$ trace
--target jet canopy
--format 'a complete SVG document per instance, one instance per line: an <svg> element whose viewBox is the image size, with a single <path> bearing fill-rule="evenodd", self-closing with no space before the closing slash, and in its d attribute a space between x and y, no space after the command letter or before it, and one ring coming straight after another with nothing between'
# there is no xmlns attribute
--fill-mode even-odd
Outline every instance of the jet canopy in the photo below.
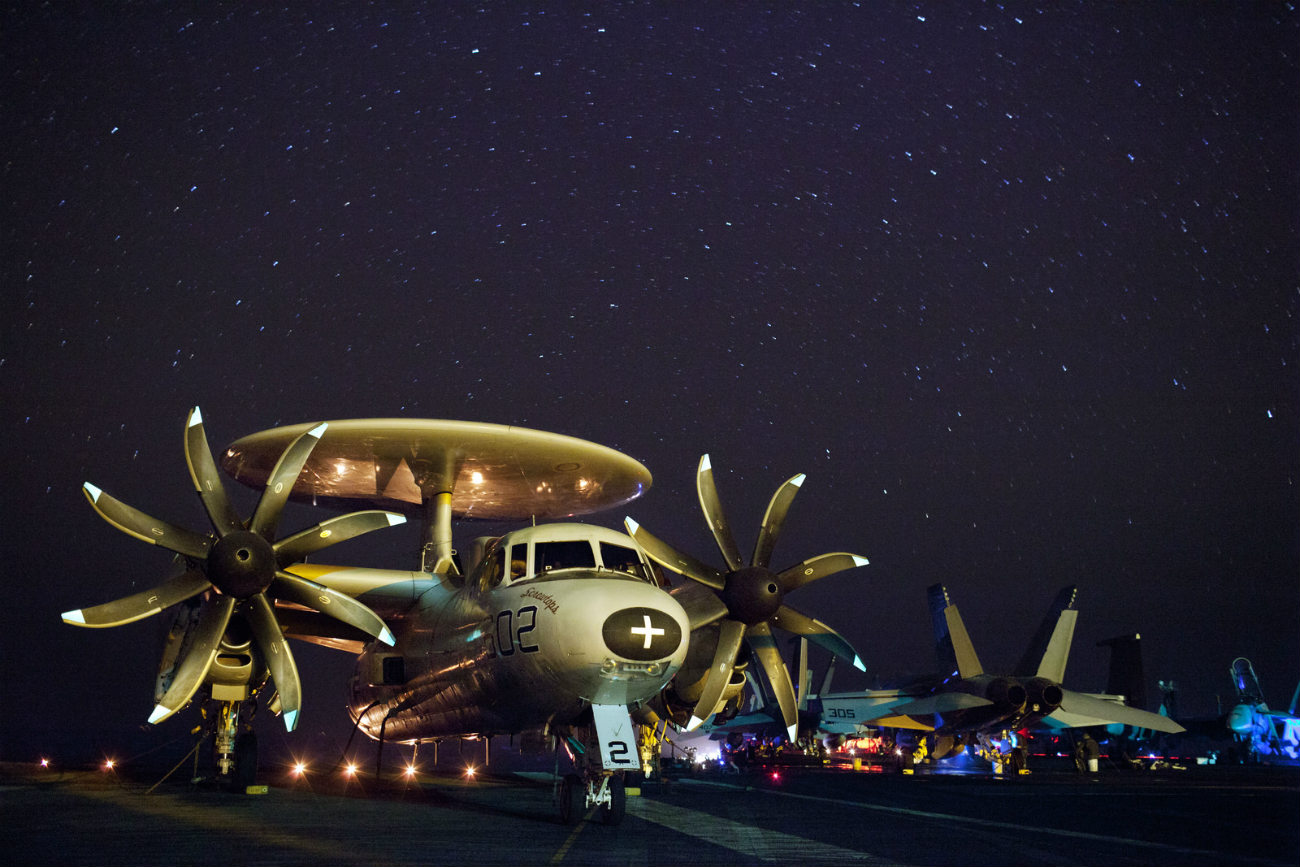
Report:
<svg viewBox="0 0 1300 867"><path fill-rule="evenodd" d="M560 523L523 528L500 537L481 540L485 545L482 558L475 569L471 580L484 589L553 577L575 577L574 569L590 573L611 572L656 585L665 584L660 572L643 555L630 537L620 532L599 526L571 523Z"/></svg>

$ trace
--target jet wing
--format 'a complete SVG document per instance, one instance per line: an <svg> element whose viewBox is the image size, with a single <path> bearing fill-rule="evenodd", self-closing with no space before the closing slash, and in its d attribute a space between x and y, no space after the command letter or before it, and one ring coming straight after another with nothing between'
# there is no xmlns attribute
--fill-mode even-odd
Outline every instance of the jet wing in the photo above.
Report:
<svg viewBox="0 0 1300 867"><path fill-rule="evenodd" d="M1060 707L1044 719L1045 723L1057 728L1068 728L1115 724L1119 724L1169 733L1181 733L1186 729L1167 716L1131 707L1122 703L1068 690L1063 690L1064 697Z"/></svg>
<svg viewBox="0 0 1300 867"><path fill-rule="evenodd" d="M893 714L908 716L928 715L949 713L953 711L992 705L993 702L985 698L961 692L943 692L913 701L894 705L888 709Z"/></svg>

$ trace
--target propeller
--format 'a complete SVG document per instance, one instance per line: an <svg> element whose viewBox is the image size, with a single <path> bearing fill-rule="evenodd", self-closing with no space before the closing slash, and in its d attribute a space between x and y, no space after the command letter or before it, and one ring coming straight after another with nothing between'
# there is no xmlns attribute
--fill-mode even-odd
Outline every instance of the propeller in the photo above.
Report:
<svg viewBox="0 0 1300 867"><path fill-rule="evenodd" d="M382 619L366 605L347 595L285 570L318 550L376 529L404 523L403 515L379 510L362 511L332 518L276 542L276 530L284 505L305 462L328 426L323 423L301 435L284 450L248 523L241 520L227 497L207 440L199 407L189 413L185 434L185 453L191 477L214 531L206 535L164 522L137 510L88 483L82 487L93 508L110 524L131 536L177 553L183 570L156 587L96 606L63 613L65 623L100 629L130 623L205 593L185 656L176 663L174 678L148 719L157 724L187 705L207 678L233 617L242 617L250 629L276 687L286 728L295 729L301 701L301 686L293 656L274 612L273 597L305 606L360 629L391 646L395 640Z"/></svg>
<svg viewBox="0 0 1300 867"><path fill-rule="evenodd" d="M742 559L716 490L710 459L707 454L701 458L697 472L697 491L702 510L726 565L722 571L677 550L650 533L629 517L624 521L629 533L648 556L666 568L713 590L721 604L702 617L692 619L693 629L717 622L720 628L718 643L688 727L695 728L714 711L732 675L742 643L746 641L766 673L782 713L784 724L794 739L797 722L797 703L792 681L771 632L774 626L806 637L832 653L852 661L860 671L866 668L849 643L829 626L785 604L785 595L811 582L843 570L868 564L867 558L847 553L831 553L812 558L776 573L769 568L771 556L790 505L806 477L800 473L776 489L763 519L754 551L748 565Z"/></svg>

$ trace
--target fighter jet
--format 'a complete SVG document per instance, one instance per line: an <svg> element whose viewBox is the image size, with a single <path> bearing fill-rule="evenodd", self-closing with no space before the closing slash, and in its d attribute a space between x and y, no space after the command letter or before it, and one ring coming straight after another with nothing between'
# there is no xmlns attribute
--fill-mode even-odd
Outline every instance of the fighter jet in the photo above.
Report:
<svg viewBox="0 0 1300 867"><path fill-rule="evenodd" d="M956 605L952 603L944 585L934 585L927 589L936 642L936 651L941 673L918 679L895 689L821 695L822 730L834 734L853 734L865 727L908 728L930 733L930 754L935 760L958 751L968 744L988 741L998 735L1040 725L1056 728L1093 726L1120 723L1166 732L1182 732L1182 727L1168 717L1127 706L1115 696L1106 697L1069 690L1062 685L1078 612L1074 607L1076 587L1065 587L1057 596L1022 659L1010 675L988 673L978 657Z"/></svg>

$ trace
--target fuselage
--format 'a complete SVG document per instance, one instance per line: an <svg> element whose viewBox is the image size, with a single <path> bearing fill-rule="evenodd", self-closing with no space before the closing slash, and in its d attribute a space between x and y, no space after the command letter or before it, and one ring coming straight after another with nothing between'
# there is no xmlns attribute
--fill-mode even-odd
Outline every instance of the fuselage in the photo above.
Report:
<svg viewBox="0 0 1300 867"><path fill-rule="evenodd" d="M605 528L575 524L557 524L526 528L491 541L476 567L462 580L428 574L402 612L393 610L392 593L377 591L357 597L379 610L398 639L394 648L371 643L360 656L351 683L350 711L361 730L374 739L405 741L509 733L575 722L591 704L636 706L656 695L682 666L691 632L685 610L655 581L655 573L628 536Z"/></svg>

